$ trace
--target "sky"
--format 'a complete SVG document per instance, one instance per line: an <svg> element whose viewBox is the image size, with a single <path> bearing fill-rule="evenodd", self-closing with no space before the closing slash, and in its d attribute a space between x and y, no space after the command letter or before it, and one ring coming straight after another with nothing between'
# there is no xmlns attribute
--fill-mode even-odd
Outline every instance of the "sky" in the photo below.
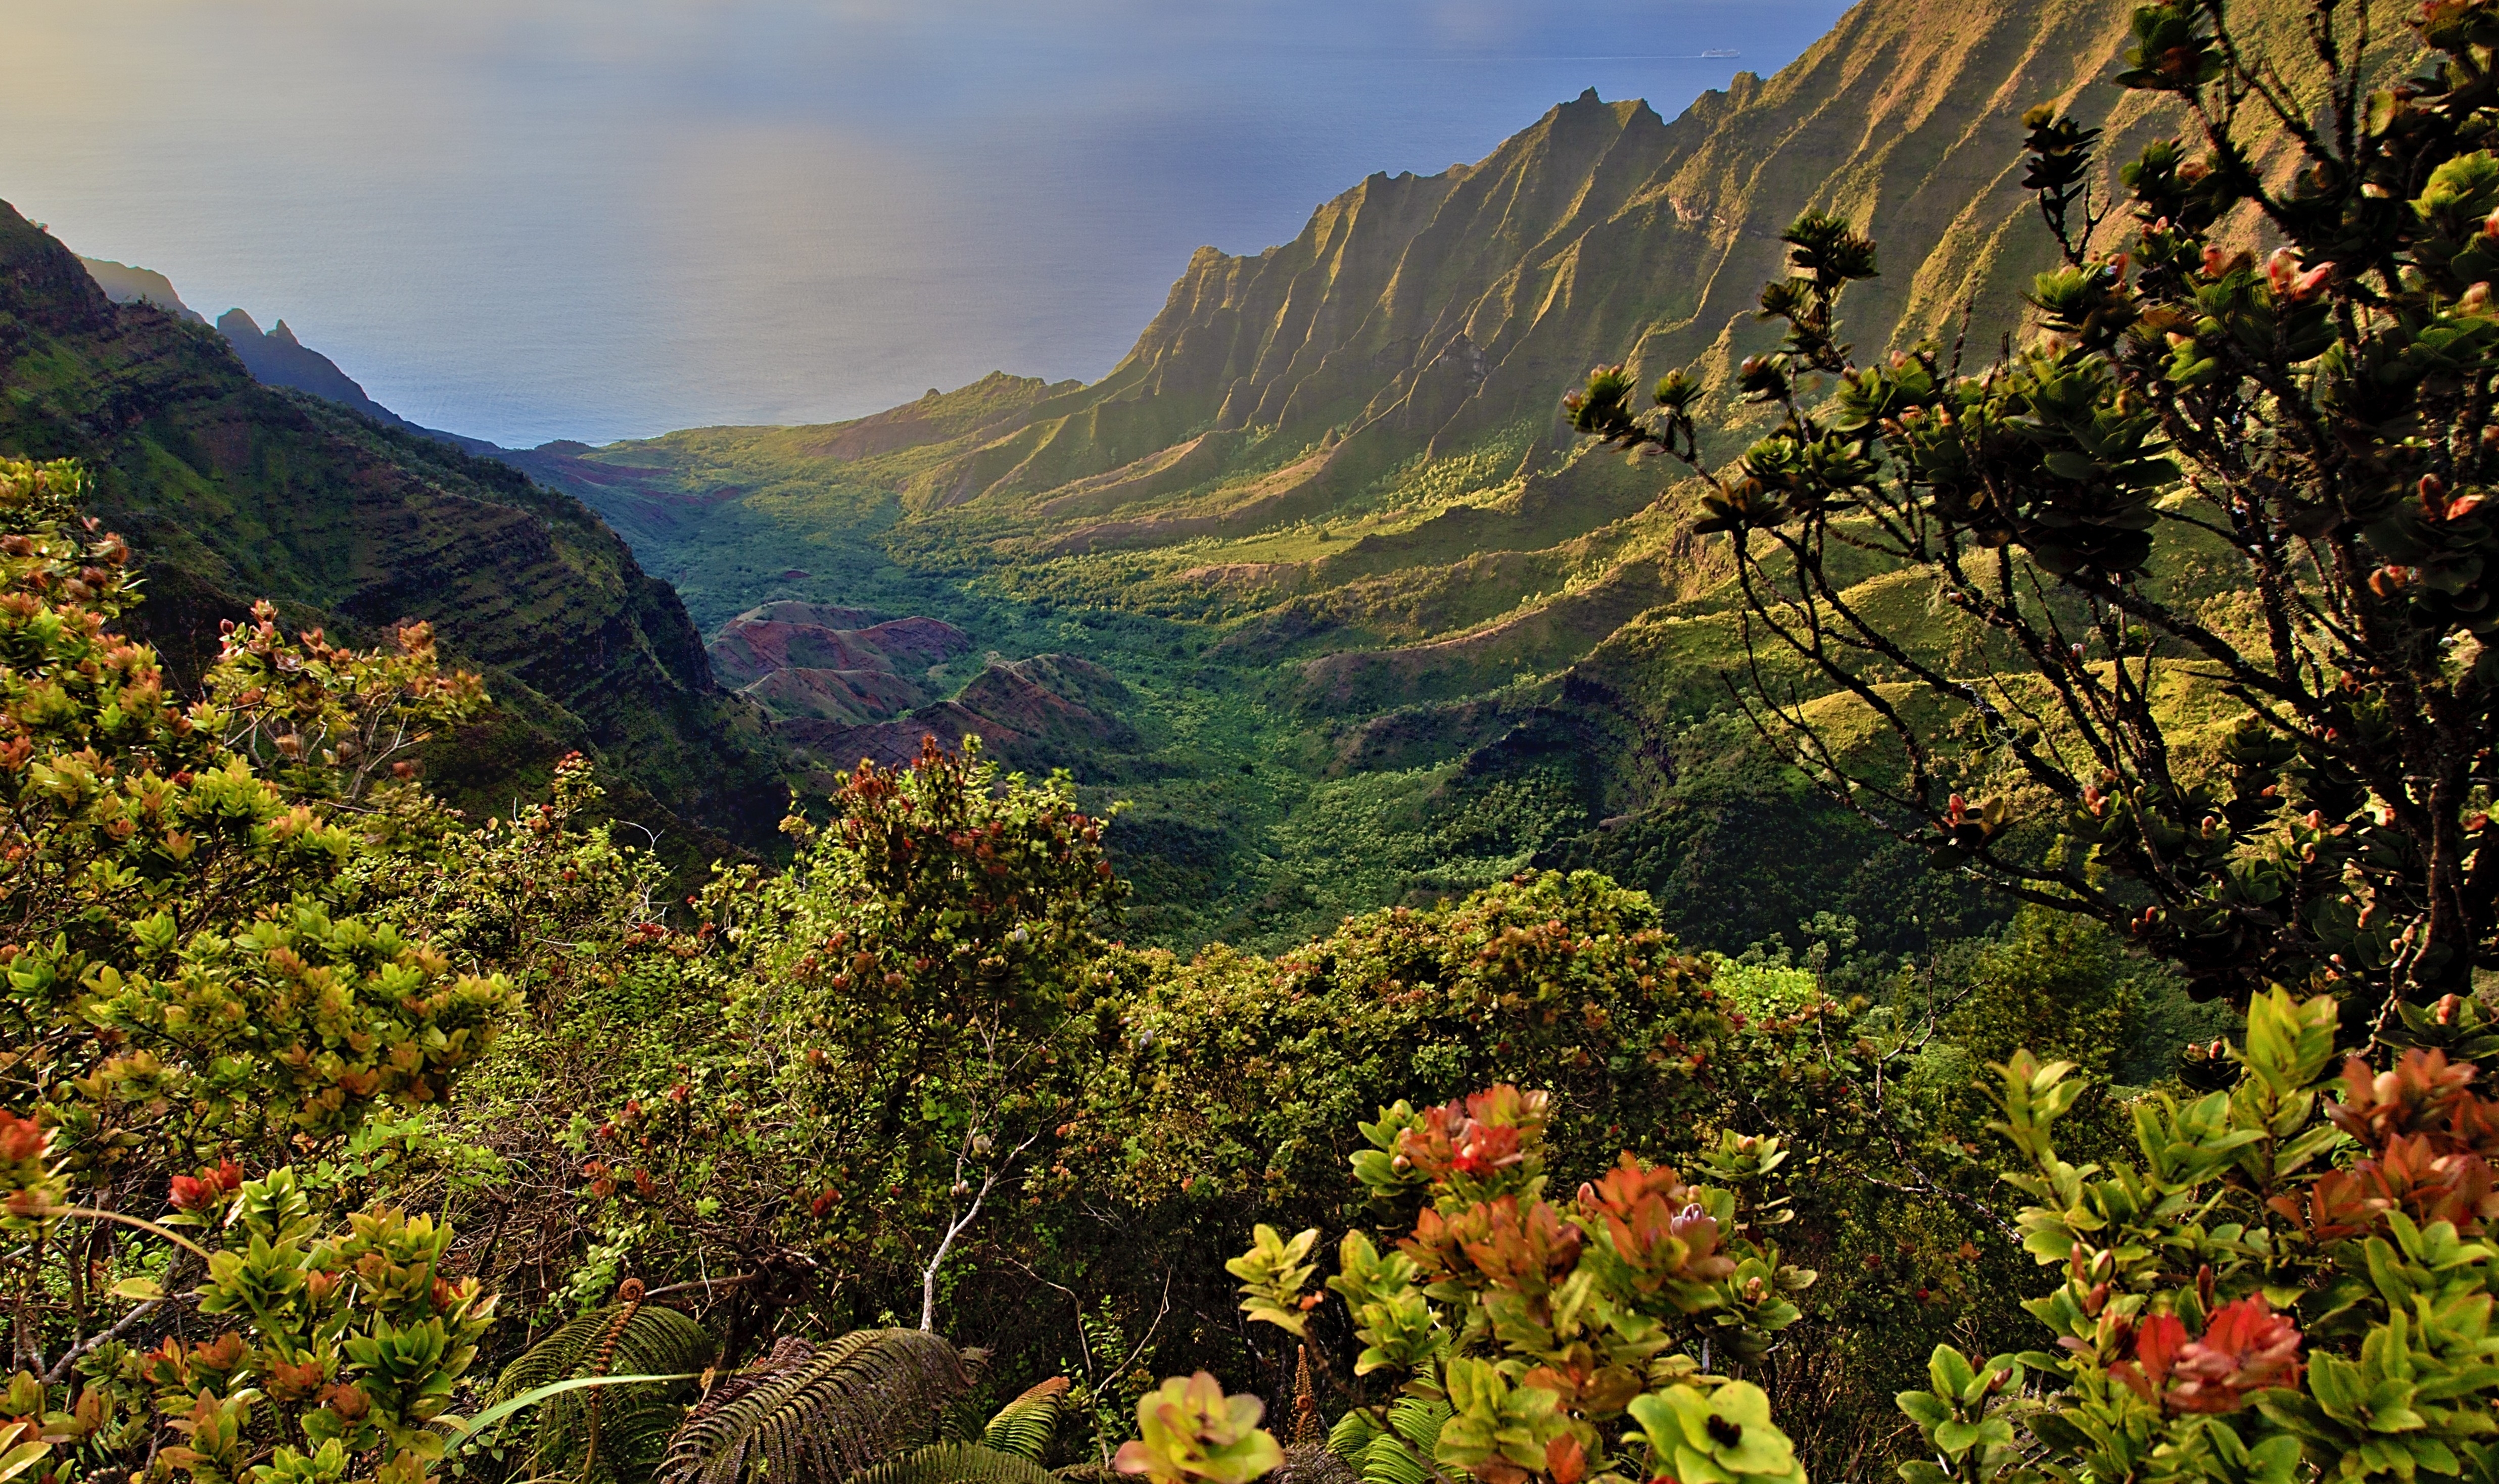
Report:
<svg viewBox="0 0 2499 1484"><path fill-rule="evenodd" d="M0 97L0 196L82 254L156 269L210 318L234 306L288 326L404 417L518 447L563 436L597 442L707 424L817 422L860 415L992 371L1093 379L1116 366L1198 244L1250 253L1294 237L1314 207L1376 171L1428 173L1475 159L1581 89L1648 100L1669 117L1737 71L1775 72L1838 18L1836 0L0 0L13 68Z"/></svg>

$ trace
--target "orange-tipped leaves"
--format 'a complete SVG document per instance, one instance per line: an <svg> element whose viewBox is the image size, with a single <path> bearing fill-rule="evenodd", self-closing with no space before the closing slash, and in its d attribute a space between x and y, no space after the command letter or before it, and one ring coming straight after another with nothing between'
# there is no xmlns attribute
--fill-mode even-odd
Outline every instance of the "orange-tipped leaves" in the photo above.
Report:
<svg viewBox="0 0 2499 1484"><path fill-rule="evenodd" d="M1252 1395L1227 1397L1214 1375L1201 1371L1187 1378L1172 1377L1138 1402L1140 1438L1124 1443L1116 1454L1115 1467L1121 1472L1144 1475L1159 1484L1206 1481L1210 1484L1247 1484L1282 1466L1282 1450L1273 1436L1257 1426L1264 1404Z"/></svg>
<svg viewBox="0 0 2499 1484"><path fill-rule="evenodd" d="M1226 1262L1226 1270L1241 1280L1242 1311L1250 1319L1276 1325L1299 1338L1308 1339L1303 1292L1316 1267L1307 1260L1318 1237L1317 1228L1307 1229L1287 1242L1271 1226L1261 1223L1253 1228L1253 1245L1250 1251Z"/></svg>

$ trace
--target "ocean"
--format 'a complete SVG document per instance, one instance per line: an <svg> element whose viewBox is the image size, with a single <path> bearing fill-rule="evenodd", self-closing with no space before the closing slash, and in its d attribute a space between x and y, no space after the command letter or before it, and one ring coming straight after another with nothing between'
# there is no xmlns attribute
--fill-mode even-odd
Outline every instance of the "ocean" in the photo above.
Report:
<svg viewBox="0 0 2499 1484"><path fill-rule="evenodd" d="M332 357L378 401L415 421L518 446L565 436L596 443L693 425L818 422L862 414L995 371L1090 380L1116 366L1199 243L1250 253L1296 236L1312 209L1375 171L1427 173L1476 158L1581 89L1648 100L1667 117L1741 68L1769 75L1808 46L1845 8L1835 0L1599 0L1570 8L1507 0L1245 0L1218 6L1119 0L0 0L14 67L0 97L0 196L81 253L156 269L210 318L236 305Z"/></svg>

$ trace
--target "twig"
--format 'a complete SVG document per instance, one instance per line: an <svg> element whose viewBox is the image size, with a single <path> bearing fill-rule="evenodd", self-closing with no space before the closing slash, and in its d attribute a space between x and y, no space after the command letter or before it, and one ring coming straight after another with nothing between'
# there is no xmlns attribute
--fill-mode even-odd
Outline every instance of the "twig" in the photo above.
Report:
<svg viewBox="0 0 2499 1484"><path fill-rule="evenodd" d="M967 1210L959 1219L953 1220L924 1272L923 1283L924 1305L920 1329L933 1334L938 1272L956 1240L976 1218L986 1199L1001 1177L1012 1167L1015 1159L1040 1136L1037 1131L1018 1145L988 1175ZM958 1155L957 1165L958 1178L962 1157ZM971 1137L967 1132L966 1149Z"/></svg>
<svg viewBox="0 0 2499 1484"><path fill-rule="evenodd" d="M125 1335L160 1308L190 1299L192 1295L170 1295L163 1298L146 1301L133 1309L109 1329L71 1347L44 1376L44 1385L54 1385L65 1381L75 1362L87 1353Z"/></svg>
<svg viewBox="0 0 2499 1484"><path fill-rule="evenodd" d="M698 1289L708 1291L712 1289L738 1286L757 1280L765 1275L759 1274L745 1274L715 1280L707 1279L683 1282L650 1290L644 1294L645 1302L666 1296Z"/></svg>

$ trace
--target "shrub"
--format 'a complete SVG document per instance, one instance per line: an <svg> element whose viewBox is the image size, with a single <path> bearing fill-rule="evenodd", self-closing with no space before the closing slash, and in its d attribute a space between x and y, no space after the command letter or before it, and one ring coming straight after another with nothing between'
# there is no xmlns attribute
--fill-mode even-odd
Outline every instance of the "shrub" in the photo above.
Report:
<svg viewBox="0 0 2499 1484"><path fill-rule="evenodd" d="M1492 1484L1617 1476L1712 1481L1805 1478L1759 1386L1713 1372L1709 1359L1755 1360L1800 1313L1794 1301L1817 1276L1786 1263L1763 1234L1787 1214L1767 1180L1786 1159L1775 1142L1728 1135L1695 1163L1726 1184L1688 1183L1671 1166L1646 1166L1629 1152L1566 1205L1547 1199L1544 1139L1551 1098L1501 1083L1464 1101L1419 1111L1399 1103L1361 1130L1370 1147L1353 1157L1355 1174L1385 1208L1413 1213L1411 1232L1386 1252L1359 1230L1344 1237L1329 1287L1344 1299L1362 1348L1353 1370L1441 1416L1424 1449L1380 1403L1349 1411L1329 1441L1348 1458L1416 1449L1422 1470L1461 1469ZM1314 1229L1287 1242L1263 1226L1251 1250L1232 1262L1250 1317L1306 1338Z"/></svg>
<svg viewBox="0 0 2499 1484"><path fill-rule="evenodd" d="M2024 901L2098 919L2179 965L2202 995L2240 1001L2270 984L2340 988L2356 1025L2390 1026L2398 1006L2463 991L2499 957L2499 913L2469 862L2491 846L2489 745L2499 686L2492 379L2499 371L2493 167L2489 0L2428 3L2391 44L2363 6L2304 6L2304 54L2288 74L2216 0L2175 0L2139 9L2122 84L2181 110L2201 139L2156 138L2122 171L2124 216L2097 193L2096 135L2044 106L2027 114L2026 180L2065 261L2030 286L2042 333L1985 371L1965 373L1960 348L1922 343L1860 366L1835 320L1846 285L1876 274L1876 246L1837 216L1808 211L1787 230L1791 270L1761 296L1785 339L1736 371L1736 390L1778 422L1733 462L1704 448L1696 377L1670 371L1642 408L1626 367L1600 367L1567 403L1583 433L1681 460L1705 486L1701 531L1729 534L1752 643L1843 694L1899 746L1898 767L1874 767L1756 664L1747 708L1788 758L1867 819ZM1984 652L1964 665L1851 593L1867 558L1927 579ZM2282 245L2260 262L2244 241L2256 221ZM2427 65L2399 81L2382 76L2417 54Z"/></svg>

